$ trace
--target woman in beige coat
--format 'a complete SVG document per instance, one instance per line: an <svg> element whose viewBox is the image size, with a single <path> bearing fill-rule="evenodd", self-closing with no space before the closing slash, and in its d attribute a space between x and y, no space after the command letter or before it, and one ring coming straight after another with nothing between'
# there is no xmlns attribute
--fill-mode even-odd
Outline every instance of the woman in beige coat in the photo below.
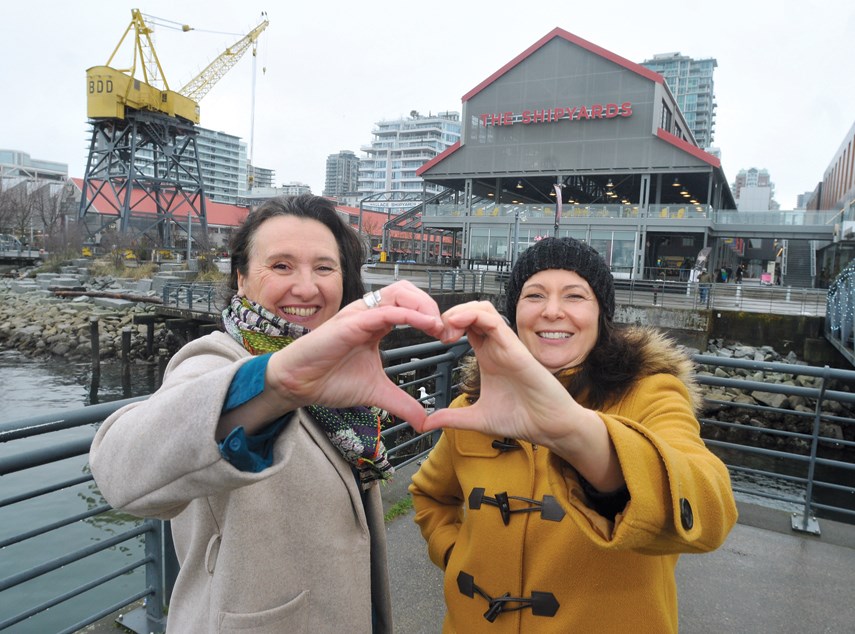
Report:
<svg viewBox="0 0 855 634"><path fill-rule="evenodd" d="M168 633L209 632L259 634L290 632L389 632L392 628L382 508L377 483L392 474L370 403L417 424L425 420L424 408L385 376L378 351L379 340L396 325L407 324L437 337L442 329L438 308L430 297L406 281L364 295L359 269L363 258L359 237L339 219L331 202L316 196L271 200L249 216L232 243L232 284L236 293L223 313L225 329L187 344L168 364L162 387L148 399L119 410L102 424L91 447L90 464L102 493L113 506L138 516L170 519L181 568L169 607Z"/></svg>

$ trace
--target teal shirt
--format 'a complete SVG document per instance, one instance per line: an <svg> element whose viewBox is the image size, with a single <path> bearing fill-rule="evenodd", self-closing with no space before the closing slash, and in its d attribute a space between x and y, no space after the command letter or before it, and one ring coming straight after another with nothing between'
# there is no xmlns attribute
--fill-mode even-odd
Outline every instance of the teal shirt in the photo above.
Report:
<svg viewBox="0 0 855 634"><path fill-rule="evenodd" d="M243 426L236 427L219 445L221 456L239 470L249 472L259 472L271 466L273 458L273 447L276 439L286 425L292 413L288 413L268 425L257 433L248 436ZM222 411L226 413L244 404L262 392L264 388L265 373L271 354L264 354L253 358L238 369L230 385Z"/></svg>

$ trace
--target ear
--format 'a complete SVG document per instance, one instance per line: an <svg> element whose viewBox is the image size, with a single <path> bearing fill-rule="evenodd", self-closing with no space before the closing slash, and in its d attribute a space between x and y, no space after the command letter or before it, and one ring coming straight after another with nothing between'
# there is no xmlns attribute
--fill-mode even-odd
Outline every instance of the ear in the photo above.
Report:
<svg viewBox="0 0 855 634"><path fill-rule="evenodd" d="M244 289L245 277L237 270L237 294L245 297Z"/></svg>

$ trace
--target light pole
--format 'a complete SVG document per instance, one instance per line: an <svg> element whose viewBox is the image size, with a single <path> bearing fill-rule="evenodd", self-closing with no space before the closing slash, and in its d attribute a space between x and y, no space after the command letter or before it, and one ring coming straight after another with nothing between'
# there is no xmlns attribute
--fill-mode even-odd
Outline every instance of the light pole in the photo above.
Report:
<svg viewBox="0 0 855 634"><path fill-rule="evenodd" d="M554 229L553 234L555 238L559 238L559 228L561 219L563 199L563 191L564 183L555 183L553 187L556 195L556 207Z"/></svg>
<svg viewBox="0 0 855 634"><path fill-rule="evenodd" d="M519 204L514 207L514 223L513 240L511 256L511 269L515 264L517 259L519 238L520 212Z"/></svg>

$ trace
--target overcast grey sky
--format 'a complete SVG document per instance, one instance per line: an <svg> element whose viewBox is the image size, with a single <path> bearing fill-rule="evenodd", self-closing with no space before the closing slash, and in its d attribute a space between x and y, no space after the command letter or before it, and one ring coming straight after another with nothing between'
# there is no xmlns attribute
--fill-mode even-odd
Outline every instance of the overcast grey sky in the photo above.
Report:
<svg viewBox="0 0 855 634"><path fill-rule="evenodd" d="M132 8L163 19L189 24L199 30L187 33L157 28L155 46L171 88L178 89L257 22L266 10L271 24L262 37L256 68L254 163L276 170L277 184L301 180L322 193L326 156L344 149L356 151L370 143L375 122L420 113L461 109L461 96L557 26L637 63L664 51L718 59L714 89L718 106L714 144L721 149L723 170L731 183L740 168L768 168L783 209L793 208L798 194L814 189L855 120L852 42L855 38L855 4L850 0L827 0L811 4L796 0L692 2L665 0L594 2L435 1L414 3L391 0L288 2L177 0L45 0L0 4L0 64L4 98L0 99L0 148L26 151L33 158L68 163L71 176L83 177L87 148L85 69L105 64L130 21ZM201 100L201 125L250 139L253 59L248 55Z"/></svg>

